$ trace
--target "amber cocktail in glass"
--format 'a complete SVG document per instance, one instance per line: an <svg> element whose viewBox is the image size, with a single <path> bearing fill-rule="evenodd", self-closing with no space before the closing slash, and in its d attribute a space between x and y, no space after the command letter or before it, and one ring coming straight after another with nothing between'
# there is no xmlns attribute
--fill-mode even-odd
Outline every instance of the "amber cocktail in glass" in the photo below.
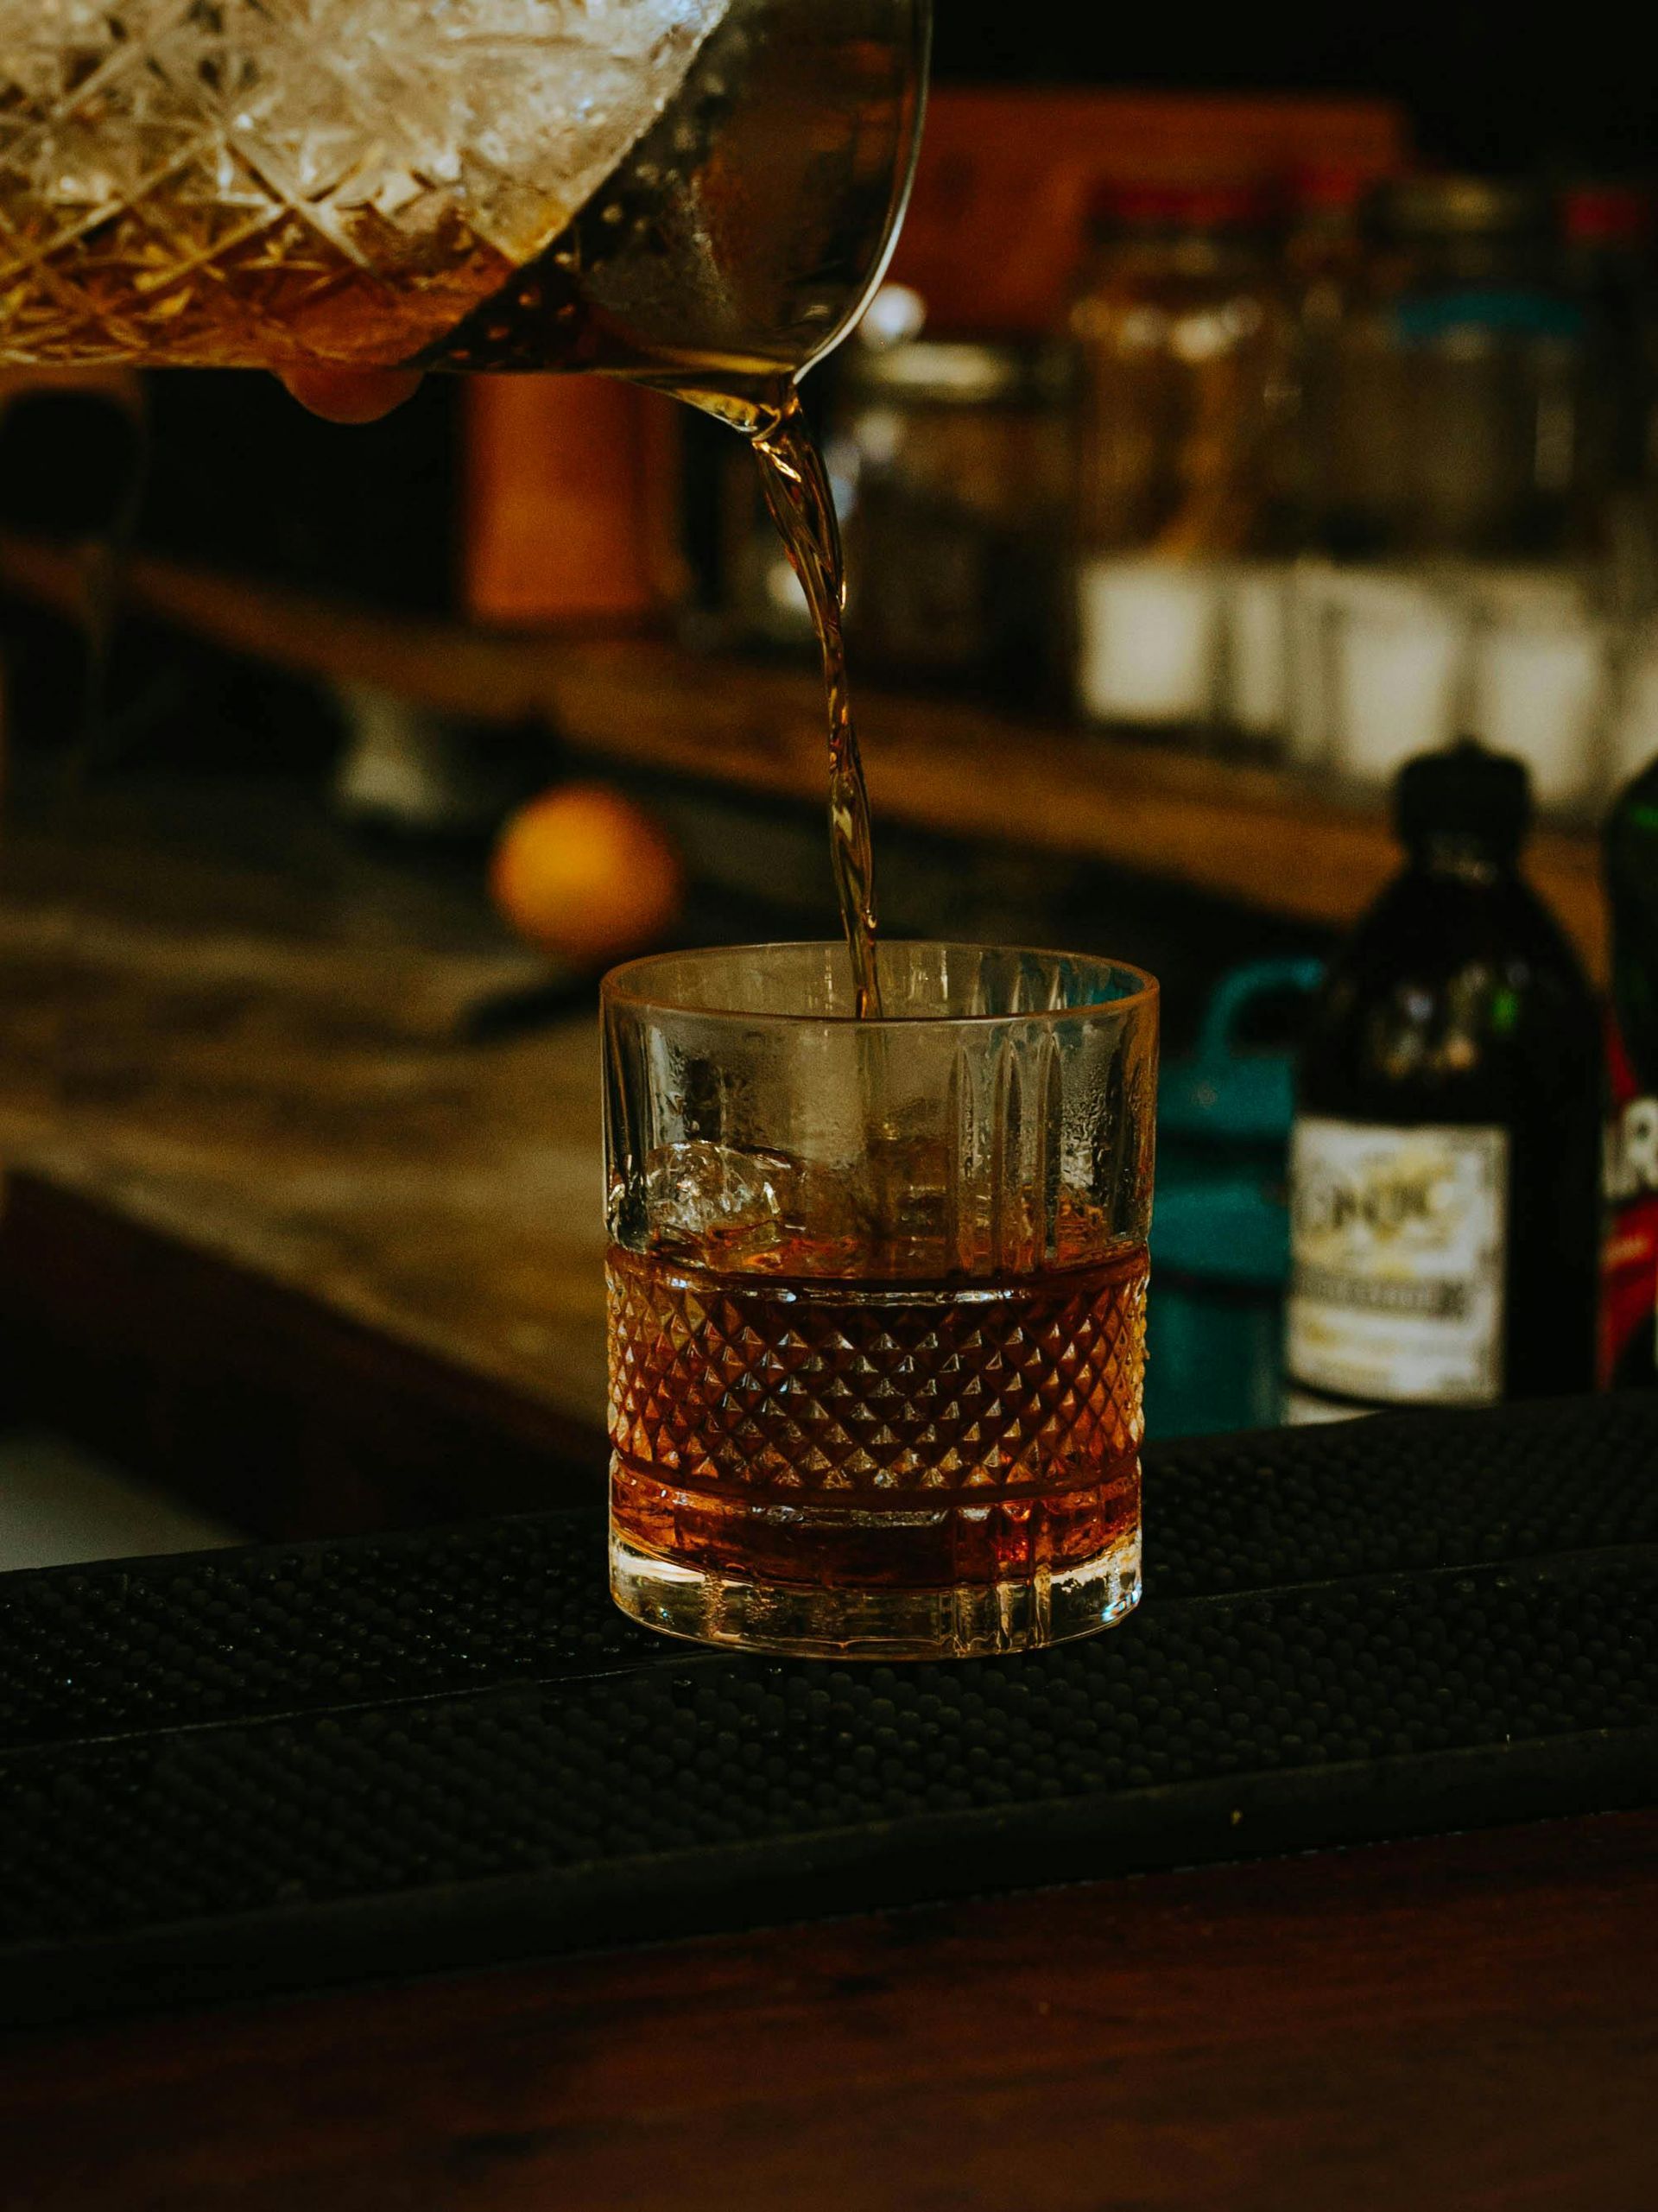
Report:
<svg viewBox="0 0 1658 2212"><path fill-rule="evenodd" d="M799 945L665 955L617 970L604 986L613 1590L623 1610L658 1630L717 1643L818 1656L922 1658L1015 1651L1087 1633L1118 1620L1137 1600L1142 1576L1139 1453L1157 1041L1157 986L1139 970L1085 956L931 943L888 943L880 951L883 1019L858 1021L845 948Z"/></svg>

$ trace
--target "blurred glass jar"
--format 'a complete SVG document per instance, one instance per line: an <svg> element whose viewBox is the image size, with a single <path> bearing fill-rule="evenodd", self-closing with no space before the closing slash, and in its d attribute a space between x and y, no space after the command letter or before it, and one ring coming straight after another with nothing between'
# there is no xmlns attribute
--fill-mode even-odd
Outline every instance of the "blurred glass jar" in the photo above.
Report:
<svg viewBox="0 0 1658 2212"><path fill-rule="evenodd" d="M830 461L843 506L849 574L848 634L862 666L901 680L970 684L1019 701L1050 701L1062 694L1068 655L1066 575L1076 366L1069 348L1047 341L909 338L896 343L857 342L845 353L831 415Z"/></svg>
<svg viewBox="0 0 1658 2212"><path fill-rule="evenodd" d="M1085 365L1079 462L1077 696L1084 711L1098 721L1161 729L1204 726L1217 719L1225 680L1229 577L1240 561L1281 549L1289 472L1283 462L1291 343L1290 314L1269 239L1270 200L1258 188L1183 183L1108 188L1095 207L1096 244L1085 269L1069 320Z"/></svg>
<svg viewBox="0 0 1658 2212"><path fill-rule="evenodd" d="M1573 539L1598 572L1599 596L1608 610L1637 622L1658 607L1658 421L1654 404L1658 388L1658 296L1653 259L1655 206L1651 190L1635 183L1588 179L1564 186L1557 200L1558 263L1561 285L1585 315L1585 392L1580 435L1584 455Z"/></svg>
<svg viewBox="0 0 1658 2212"><path fill-rule="evenodd" d="M1405 760L1468 734L1526 763L1538 802L1554 812L1581 812L1594 804L1604 784L1607 716L1613 705L1617 639L1579 577L1570 567L1442 561L1357 564L1309 561L1298 566L1292 584L1292 756L1376 791L1387 787Z"/></svg>
<svg viewBox="0 0 1658 2212"><path fill-rule="evenodd" d="M895 284L879 292L857 336L805 393L820 432L848 557L847 633L858 668L903 681L970 687L1025 703L1059 703L1067 689L1070 648L1068 573L1075 433L1075 354L1053 340L922 339L926 307L917 295ZM815 658L818 647L804 598L767 510L748 454L719 440L718 548L713 594L723 610L718 635Z"/></svg>
<svg viewBox="0 0 1658 2212"><path fill-rule="evenodd" d="M1288 476L1285 498L1296 512L1298 538L1311 540L1322 509L1339 414L1341 351L1355 304L1365 290L1370 249L1364 229L1364 206L1376 181L1375 172L1349 163L1307 162L1293 170L1284 182L1286 227L1281 252L1291 331L1293 432L1278 443Z"/></svg>
<svg viewBox="0 0 1658 2212"><path fill-rule="evenodd" d="M1653 262L1655 206L1651 189L1631 181L1582 180L1562 187L1558 200L1559 267L1561 287L1585 314L1589 356L1586 403L1593 409L1592 454L1607 480L1620 488L1643 481L1654 457L1650 429L1654 382L1658 374L1658 296Z"/></svg>
<svg viewBox="0 0 1658 2212"><path fill-rule="evenodd" d="M1507 561L1557 557L1569 550L1574 519L1594 489L1585 483L1594 441L1584 439L1586 348L1584 309L1560 282L1551 249L1547 198L1525 184L1447 174L1403 179L1383 187L1371 205L1368 282L1348 316L1341 344L1318 538L1337 557L1469 556Z"/></svg>
<svg viewBox="0 0 1658 2212"><path fill-rule="evenodd" d="M1581 274L1569 282L1547 195L1524 184L1446 175L1399 180L1381 187L1368 207L1366 262L1327 352L1328 384L1306 423L1311 542L1320 555L1297 567L1289 628L1293 755L1374 787L1388 782L1403 759L1467 732L1527 760L1543 802L1559 809L1586 806L1599 779L1610 660L1603 614L1613 453L1595 371L1602 362L1598 313Z"/></svg>

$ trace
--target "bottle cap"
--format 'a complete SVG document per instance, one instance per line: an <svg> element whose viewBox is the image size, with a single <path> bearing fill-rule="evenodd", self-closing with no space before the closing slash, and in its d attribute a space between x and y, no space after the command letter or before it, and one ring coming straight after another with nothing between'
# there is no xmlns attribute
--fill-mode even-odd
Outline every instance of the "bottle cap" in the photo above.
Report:
<svg viewBox="0 0 1658 2212"><path fill-rule="evenodd" d="M1470 738L1446 748L1417 756L1404 765L1395 784L1395 819L1400 840L1408 847L1435 836L1462 836L1475 840L1509 857L1519 852L1531 821L1530 776L1521 760L1488 750Z"/></svg>

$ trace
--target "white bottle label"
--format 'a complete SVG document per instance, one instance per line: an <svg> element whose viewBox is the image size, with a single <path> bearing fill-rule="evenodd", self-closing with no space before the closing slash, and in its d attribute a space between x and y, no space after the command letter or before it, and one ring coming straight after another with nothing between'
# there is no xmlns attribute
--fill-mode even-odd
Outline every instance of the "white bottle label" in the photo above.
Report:
<svg viewBox="0 0 1658 2212"><path fill-rule="evenodd" d="M1502 1396L1509 1140L1501 1128L1433 1125L1403 1129L1305 1116L1296 1125L1292 1150L1293 1269L1288 1320L1288 1366L1292 1383L1371 1404L1485 1404Z"/></svg>

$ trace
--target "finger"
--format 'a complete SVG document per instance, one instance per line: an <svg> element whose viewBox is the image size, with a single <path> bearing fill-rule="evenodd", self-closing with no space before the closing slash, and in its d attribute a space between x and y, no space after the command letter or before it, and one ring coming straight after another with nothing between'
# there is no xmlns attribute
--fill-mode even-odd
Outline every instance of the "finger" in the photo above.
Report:
<svg viewBox="0 0 1658 2212"><path fill-rule="evenodd" d="M358 424L376 421L404 402L418 387L421 378L417 371L394 369L362 371L309 367L286 371L282 378L290 394L307 409L335 423Z"/></svg>

